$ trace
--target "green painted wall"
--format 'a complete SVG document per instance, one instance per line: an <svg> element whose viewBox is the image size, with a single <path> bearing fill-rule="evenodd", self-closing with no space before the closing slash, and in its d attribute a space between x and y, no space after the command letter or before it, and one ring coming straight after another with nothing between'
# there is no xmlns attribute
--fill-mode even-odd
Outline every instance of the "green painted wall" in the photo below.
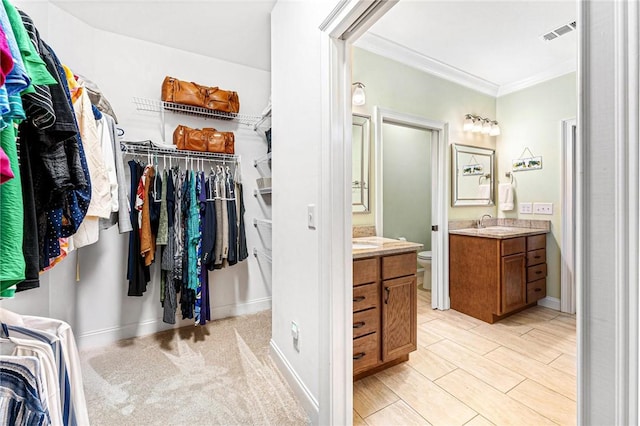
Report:
<svg viewBox="0 0 640 426"><path fill-rule="evenodd" d="M431 131L402 126L390 123L383 123L383 204L383 236L390 238L404 237L409 241L422 243L425 250L431 250L431 222L432 170L430 166L431 162Z"/></svg>
<svg viewBox="0 0 640 426"><path fill-rule="evenodd" d="M358 48L354 48L352 59L352 80L366 84L366 104L362 106L354 106L352 112L373 116L375 106L420 116L432 120L449 123L449 144L456 143L485 147L495 148L496 138L463 132L462 127L465 114L470 113L488 117L495 117L496 101L494 97L486 95L397 62ZM495 207L449 207L449 219L477 219L487 212L495 217L496 211ZM370 214L353 214L353 225L375 225L375 184L372 179L375 174L375 164L371 158L371 177ZM447 147L447 163L450 168L451 147ZM450 183L450 171L446 176ZM452 206L449 198L448 205Z"/></svg>
<svg viewBox="0 0 640 426"><path fill-rule="evenodd" d="M517 204L512 212L498 212L499 217L551 220L551 234L547 240L547 261L548 265L547 296L560 298L561 253L560 249L562 234L561 224L562 138L562 120L575 118L577 114L577 98L576 73L571 73L501 97L497 98L497 119L501 124L502 133L497 142L496 151L499 181L503 182L507 180L503 173L511 169L511 160L519 158L527 146L534 156L543 156L542 169L514 173L515 202L553 202L553 215L518 214Z"/></svg>

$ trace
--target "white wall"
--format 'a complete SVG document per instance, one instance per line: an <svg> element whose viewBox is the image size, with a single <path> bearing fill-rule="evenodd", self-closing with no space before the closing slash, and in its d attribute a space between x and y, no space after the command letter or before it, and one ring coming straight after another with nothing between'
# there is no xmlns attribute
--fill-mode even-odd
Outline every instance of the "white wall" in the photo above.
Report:
<svg viewBox="0 0 640 426"><path fill-rule="evenodd" d="M63 63L97 83L112 104L127 138L160 140L161 130L158 114L135 111L132 96L159 99L162 80L166 75L232 90L239 92L242 113L259 115L269 99L271 73L91 28L57 7L46 2L15 2L32 16L43 37L54 49ZM41 275L41 288L17 294L15 300L2 300L2 306L20 313L43 315L59 318L71 323L80 346L102 345L116 339L149 333L168 328L162 321L158 264L152 266L152 281L143 297L127 297L126 263L128 234L120 235L115 227L102 233L98 243L75 252L49 272ZM270 273L264 273L251 253L247 260L229 268L210 273L212 317L217 318L270 308L271 288ZM207 120L178 116L168 116L165 128L169 140L177 123L198 127L208 126L236 132L235 150L241 157L246 209L245 220L249 252L263 245L252 223L253 217L269 217L271 208L252 196L258 174L251 161L266 153L266 142L248 127L218 120ZM76 262L79 257L80 281L75 281ZM189 325L192 321L183 321L178 325Z"/></svg>
<svg viewBox="0 0 640 426"><path fill-rule="evenodd" d="M320 375L329 371L319 362L320 296L324 283L319 282L319 242L318 231L307 228L307 205L316 204L318 212L320 163L320 152L322 125L320 61L321 41L319 25L331 10L332 1L297 2L279 1L272 11L272 59L273 121L273 228L273 316L272 345L296 383L294 387L298 393L302 392L303 402L312 419L317 418ZM294 348L291 332L291 321L297 322L300 331L299 352Z"/></svg>
<svg viewBox="0 0 640 426"><path fill-rule="evenodd" d="M516 205L513 211L506 212L498 211L498 216L511 218L551 220L551 232L547 239L547 262L548 266L547 287L547 296L560 299L562 220L561 202L562 198L562 120L575 118L577 113L577 98L576 73L571 73L501 97L497 99L497 119L501 125L502 133L499 137L496 150L497 162L497 174L499 182L508 182L504 172L511 171L511 160L519 158L527 146L534 156L543 156L543 169L513 173ZM518 202L553 202L553 215L519 214L517 206Z"/></svg>

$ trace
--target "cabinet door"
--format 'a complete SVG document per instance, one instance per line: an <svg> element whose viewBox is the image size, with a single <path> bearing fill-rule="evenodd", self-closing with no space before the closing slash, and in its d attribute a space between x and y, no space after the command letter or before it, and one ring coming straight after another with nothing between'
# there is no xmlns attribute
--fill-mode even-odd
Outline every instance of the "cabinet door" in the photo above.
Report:
<svg viewBox="0 0 640 426"><path fill-rule="evenodd" d="M508 256L501 257L501 299L499 315L505 314L523 306L526 304L526 269L525 262L526 258L524 253Z"/></svg>
<svg viewBox="0 0 640 426"><path fill-rule="evenodd" d="M382 296L383 300L382 307L382 357L384 362L412 352L417 349L417 288L416 277L415 275L396 279L382 281Z"/></svg>

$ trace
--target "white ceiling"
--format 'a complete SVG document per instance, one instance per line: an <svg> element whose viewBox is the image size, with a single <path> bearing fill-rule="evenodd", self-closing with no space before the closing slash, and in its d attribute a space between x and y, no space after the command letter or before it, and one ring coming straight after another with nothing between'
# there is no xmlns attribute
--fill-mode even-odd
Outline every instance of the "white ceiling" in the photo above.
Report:
<svg viewBox="0 0 640 426"><path fill-rule="evenodd" d="M90 25L96 28L168 46L195 53L265 70L270 70L270 13L277 0L226 0L194 1L157 1L141 0L131 1L97 0L87 1L53 0L52 3Z"/></svg>
<svg viewBox="0 0 640 426"><path fill-rule="evenodd" d="M541 1L537 0L465 1L399 0L355 45L406 63L487 93L497 95L575 70L577 48L575 31L550 42L541 41L540 35L576 19L576 2L572 0ZM264 70L270 70L270 13L277 0L235 0L181 1L51 0L55 4L93 27Z"/></svg>
<svg viewBox="0 0 640 426"><path fill-rule="evenodd" d="M388 54L400 60L404 58L436 66L437 73L450 73L459 77L466 74L469 80L498 90L544 80L576 69L577 36L575 31L551 41L542 41L540 36L563 25L576 20L576 2L572 0L539 1L523 0L495 1L461 1L401 0L374 24L363 39L355 44L382 54L390 50L404 50L404 56L395 52Z"/></svg>

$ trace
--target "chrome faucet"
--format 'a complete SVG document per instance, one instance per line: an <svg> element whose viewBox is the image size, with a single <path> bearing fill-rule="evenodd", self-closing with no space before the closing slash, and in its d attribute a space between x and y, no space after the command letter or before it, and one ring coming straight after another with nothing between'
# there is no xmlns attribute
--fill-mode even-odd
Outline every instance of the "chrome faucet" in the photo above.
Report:
<svg viewBox="0 0 640 426"><path fill-rule="evenodd" d="M477 224L478 228L483 228L485 227L483 222L486 217L491 218L493 217L489 214L484 214L478 222L477 220Z"/></svg>

